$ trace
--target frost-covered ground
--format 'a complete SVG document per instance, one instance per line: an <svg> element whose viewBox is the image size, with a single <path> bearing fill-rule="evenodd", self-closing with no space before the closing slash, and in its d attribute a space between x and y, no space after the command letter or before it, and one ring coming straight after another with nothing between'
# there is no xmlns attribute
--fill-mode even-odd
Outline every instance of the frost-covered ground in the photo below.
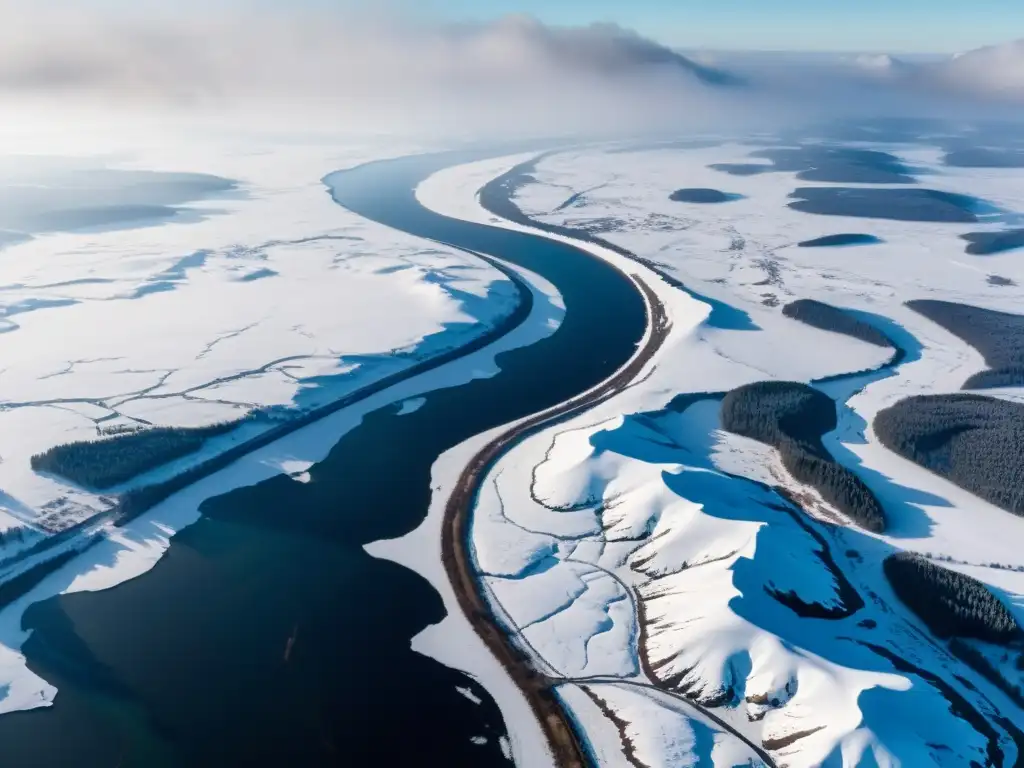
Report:
<svg viewBox="0 0 1024 768"><path fill-rule="evenodd" d="M744 163L753 146L728 144L710 148L609 153L596 149L555 154L541 162L517 197L523 211L545 223L588 230L653 262L697 295L661 284L655 288L670 309L673 333L638 384L593 411L517 445L488 476L471 533L476 561L496 612L543 673L564 683L557 689L602 765L657 766L761 763L756 746L778 765L961 765L1021 759L1014 729L1024 724L1024 713L1003 693L951 655L895 597L880 570L885 555L903 549L929 553L986 582L1024 620L1024 560L1020 553L1024 522L883 449L868 426L877 411L910 394L954 391L984 364L978 352L902 305L910 298L937 298L1020 312L1024 271L1019 251L984 257L967 255L959 235L999 227L1024 210L1024 181L1019 170L944 169L934 147L887 147L912 167L922 187L976 196L1002 212L979 224L920 223L806 214L786 207L793 188L831 185L797 180L792 172L739 177L707 168L713 163ZM885 536L868 535L788 476L773 449L721 432L715 399L669 405L680 394L721 392L758 379L810 380L880 367L890 352L782 317L781 304L809 297L869 314L909 352L900 366L818 385L842 404L840 426L825 442L839 460L856 470L883 502L891 523ZM436 199L462 191L461 217L487 219L468 194L509 164L460 168L434 180ZM882 244L841 248L797 248L796 243L844 231L874 234ZM668 195L682 187L716 189L741 197L718 205L673 203ZM786 486L801 499L799 508L762 484ZM1003 671L1013 670L1016 655L987 651ZM622 257L590 244L610 261Z"/></svg>

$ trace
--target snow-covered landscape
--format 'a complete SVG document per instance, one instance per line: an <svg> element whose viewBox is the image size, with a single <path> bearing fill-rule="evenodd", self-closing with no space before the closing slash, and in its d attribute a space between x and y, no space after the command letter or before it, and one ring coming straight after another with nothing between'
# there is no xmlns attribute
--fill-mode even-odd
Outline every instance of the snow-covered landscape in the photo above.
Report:
<svg viewBox="0 0 1024 768"><path fill-rule="evenodd" d="M168 176L199 166L231 178L213 198L183 199L168 220L112 220L103 225L24 232L1 252L8 327L0 336L9 364L2 375L0 417L5 424L0 471L3 521L2 578L6 583L51 563L58 567L24 594L8 597L0 619L2 712L49 704L57 691L27 671L18 650L27 636L19 624L26 607L53 594L108 588L149 570L166 550L174 533L197 519L202 500L283 472L304 483L310 467L367 412L393 401L407 414L423 404L417 394L495 373L493 356L551 332L560 322L557 295L541 277L524 275L535 295L533 314L520 328L484 350L433 374L412 379L259 450L121 528L101 514L113 508L119 493L169 478L259 434L486 334L520 304L518 288L496 269L470 254L424 242L362 219L334 204L320 179L326 169L343 168L410 149L402 145L339 147L332 143L265 144L259 140L230 152L218 141L169 149L141 146L133 157L29 157L28 166L42 168L41 177L18 178L11 189L43 180L76 206L94 205L99 193L115 195L123 173L129 189L140 172L157 187ZM244 418L239 426L186 455L102 492L32 469L30 457L62 443L114 439L130 430L200 427Z"/></svg>
<svg viewBox="0 0 1024 768"><path fill-rule="evenodd" d="M108 502L98 495L31 472L29 458L57 444L89 440L139 426L196 427L251 416L247 423L191 455L132 482L140 485L181 469L298 413L311 409L428 356L464 343L513 309L519 299L513 285L493 268L460 252L434 247L363 220L335 206L318 181L327 161L343 167L373 158L373 154L330 155L331 149L302 149L254 155L255 149L229 155L119 160L94 182L89 176L110 163L103 158L38 161L55 167L17 183L81 184L68 206L95 205L96 186L135 189L134 168L153 164L172 172L204 163L231 177L231 190L214 199L185 200L169 223L128 220L67 231L32 232L29 241L6 246L3 252L4 331L0 339L8 365L0 389L0 413L6 438L0 445L0 485L5 491L6 526L54 533L102 510ZM150 171L157 187L163 171Z"/></svg>
<svg viewBox="0 0 1024 768"><path fill-rule="evenodd" d="M903 305L907 299L929 297L1010 311L1019 306L1024 271L1015 252L985 256L965 255L964 233L998 229L1023 209L1019 170L945 168L938 146L866 146L894 154L927 188L973 195L1003 213L967 225L810 215L787 207L792 189L810 184L787 171L735 177L709 166L747 162L756 145L726 143L716 147L610 152L602 148L554 153L532 168L516 202L533 219L620 245L686 286L689 293L662 283L656 290L671 310L672 334L638 384L583 416L521 441L489 474L481 490L471 535L474 555L493 608L526 654L552 680L600 765L765 764L809 765L966 764L999 754L1016 761L1024 716L1007 695L957 658L897 599L882 572L881 561L896 550L918 552L982 580L1021 618L1024 564L1016 547L1024 522L880 446L869 425L878 411L913 394L957 391L968 376L987 367L976 350ZM771 448L721 430L716 393L765 379L812 381L839 403L839 426L824 438L829 450L863 479L884 505L889 523L881 536L860 530L816 493L794 481ZM872 317L908 354L893 368L889 351L785 318L778 307L799 298L813 298ZM442 172L420 194L432 207L498 224L457 190L476 189L522 157ZM714 205L673 202L669 195L680 186L726 190L737 199ZM796 246L837 231L875 234L878 244L844 247ZM819 606L827 616L801 615L792 605ZM586 243L604 258L623 260L605 247ZM1013 388L986 393L1014 398Z"/></svg>
<svg viewBox="0 0 1024 768"><path fill-rule="evenodd" d="M459 765L534 768L1024 766L1024 124L1024 40L1006 41L1024 11L987 0L974 7L793 9L764 3L696 6L648 0L599 9L564 3L314 3L46 4L0 1L0 599L0 764L16 766Z"/></svg>
<svg viewBox="0 0 1024 768"><path fill-rule="evenodd" d="M526 215L625 271L641 274L667 309L672 331L633 386L582 415L522 440L487 474L475 508L470 546L484 591L500 623L554 688L599 765L760 764L770 765L957 764L1019 754L1018 705L957 656L899 601L883 572L882 561L895 551L916 552L986 583L1022 621L1024 563L1014 543L1024 521L885 449L870 428L876 413L911 395L951 392L987 365L977 350L903 304L910 298L936 298L1011 312L1020 303L1024 273L1013 250L982 256L967 253L964 235L1012 226L1024 207L1017 170L947 167L941 145L864 145L914 170L901 189L919 185L984 201L977 221L941 223L811 214L791 207L793 188L831 186L786 169L739 175L727 169L764 162L758 143L720 140L711 146L575 149L546 155L514 198ZM49 703L57 691L23 667L20 617L29 604L54 593L108 588L151 568L206 497L281 472L308 483L309 469L362 414L391 401L405 415L423 407L421 393L493 372L495 354L553 332L563 311L556 292L539 276L520 273L534 289L535 308L521 329L452 367L386 390L254 453L120 529L102 518L121 492L175 475L263 431L487 332L520 301L515 284L472 254L427 243L361 219L334 204L319 181L325 161L342 168L373 158L373 149L332 154L320 146L235 155L40 160L50 183L102 185L114 196L122 174L144 173L146 183L177 186L168 220L122 219L85 227L60 224L21 231L5 247L9 359L25 361L5 374L3 464L6 579L41 561L88 546L3 610L7 712ZM865 532L815 490L793 479L774 449L724 430L718 412L722 392L763 380L809 381L839 404L837 427L823 438L828 450L863 479L887 510L885 533ZM426 574L449 603L449 618L414 641L414 647L483 681L509 723L507 750L519 764L541 765L551 758L518 694L462 617L433 555L444 489L483 435L438 462L436 511L410 539L369 548ZM115 437L124 429L207 426L244 417L243 423L192 452L103 493L31 468L31 457L59 444ZM417 196L426 207L456 218L527 232L481 208L476 192L492 179L536 156L530 153L448 168L422 183ZM848 310L884 331L903 353L809 326L781 313L796 299L815 299ZM979 643L980 652L1015 685L1014 656ZM806 247L839 231L870 234L864 245ZM723 203L680 202L679 188L724 191ZM1014 400L1020 393L1006 386L984 393Z"/></svg>

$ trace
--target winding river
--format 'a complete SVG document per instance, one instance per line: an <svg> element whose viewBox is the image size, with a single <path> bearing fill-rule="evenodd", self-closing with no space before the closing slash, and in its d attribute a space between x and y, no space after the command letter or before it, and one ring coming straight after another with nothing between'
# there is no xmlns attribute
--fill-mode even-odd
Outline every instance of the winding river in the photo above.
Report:
<svg viewBox="0 0 1024 768"><path fill-rule="evenodd" d="M493 256L541 274L559 290L567 308L563 325L543 341L499 355L499 375L427 394L424 406L403 416L394 404L377 410L341 438L304 485L282 475L205 502L202 519L176 536L166 556L149 573L106 592L63 596L32 606L23 621L34 633L23 649L31 669L60 689L54 707L0 717L0 765L41 767L336 765L507 765L499 740L505 730L495 705L475 681L409 649L410 638L444 615L440 596L416 573L365 554L363 544L409 532L424 519L430 500L430 467L442 452L478 433L562 402L606 379L633 354L645 331L645 304L633 284L614 268L577 248L537 236L446 218L420 206L413 193L418 183L438 170L494 154L466 152L400 158L331 174L323 180L338 203L360 215L411 234Z"/></svg>

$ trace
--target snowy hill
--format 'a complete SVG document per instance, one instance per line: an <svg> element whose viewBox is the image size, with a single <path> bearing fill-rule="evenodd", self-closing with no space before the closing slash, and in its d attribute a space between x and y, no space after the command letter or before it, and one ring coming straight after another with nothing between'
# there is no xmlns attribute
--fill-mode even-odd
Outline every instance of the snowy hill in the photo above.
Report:
<svg viewBox="0 0 1024 768"><path fill-rule="evenodd" d="M503 456L482 486L469 535L488 600L520 650L550 679L601 766L735 765L857 766L1019 764L1024 709L1019 702L1019 648L936 636L896 592L884 563L901 551L975 579L1020 622L1024 576L1019 547L1024 521L888 451L871 428L880 409L913 395L956 391L986 363L976 350L903 304L909 297L939 297L1005 312L1018 311L1024 267L1013 253L971 258L961 234L983 222L934 222L916 207L913 220L886 206L862 216L794 208L791 193L800 182L861 184L866 168L898 189L919 176L942 193L978 195L1002 211L1024 211L1019 172L942 166L944 144L923 142L890 155L887 144L828 151L755 151L743 144L588 149L552 154L533 167L515 202L538 222L588 232L646 259L693 293L651 281L673 322L670 336L636 385L573 420L530 436ZM864 530L824 496L792 476L775 449L727 431L718 393L768 380L810 382L837 405L822 447L866 484L886 509L886 530ZM901 355L853 337L794 321L779 306L805 297L834 303L899 344ZM452 202L480 185L472 166L445 170L419 191L443 212L467 215ZM727 203L680 202L675 196L682 179L694 189L722 189L735 196ZM819 237L854 229L875 235L855 247L823 246ZM480 178L492 178L509 162L483 163ZM915 78L940 66L914 62ZM609 260L617 251L588 244Z"/></svg>

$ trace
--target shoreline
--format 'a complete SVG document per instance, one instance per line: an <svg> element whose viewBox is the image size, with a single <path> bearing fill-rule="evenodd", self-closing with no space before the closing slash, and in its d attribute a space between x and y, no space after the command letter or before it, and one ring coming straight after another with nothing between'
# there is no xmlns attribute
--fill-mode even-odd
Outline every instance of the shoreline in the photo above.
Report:
<svg viewBox="0 0 1024 768"><path fill-rule="evenodd" d="M116 501L111 507L53 534L28 551L3 565L14 574L0 585L30 572L45 573L53 558L40 557L84 533L88 539L107 524L120 528L140 517L175 494L261 449L343 409L363 401L392 387L478 352L509 334L527 320L531 313L534 300L530 286L517 272L499 260L458 246L444 244L449 247L480 259L501 273L513 286L517 295L516 305L482 332L462 345L445 351L378 379L340 397L259 433L161 481L132 488L114 497Z"/></svg>
<svg viewBox="0 0 1024 768"><path fill-rule="evenodd" d="M493 613L483 593L468 545L473 509L480 486L489 471L507 450L523 439L576 416L612 398L632 383L659 350L671 327L664 305L650 287L637 275L623 272L644 298L647 314L647 334L643 344L628 362L610 378L578 396L524 420L504 431L476 452L461 472L445 504L442 526L442 563L464 616L522 693L548 739L548 745L557 765L563 768L586 768L591 762L572 718L558 700L554 690L559 681L538 672L514 642L513 636Z"/></svg>
<svg viewBox="0 0 1024 768"><path fill-rule="evenodd" d="M463 345L418 362L400 371L388 375L366 385L357 390L282 423L218 454L164 481L130 490L121 496L115 506L103 515L109 515L119 527L143 514L178 491L231 464L241 458L327 416L366 399L391 387L477 352L502 338L522 324L530 315L533 304L533 294L523 278L500 260L450 244L443 245L464 252L482 260L497 270L512 283L518 294L517 304L512 311L499 318L496 323ZM95 522L98 517L92 517L89 522Z"/></svg>
<svg viewBox="0 0 1024 768"><path fill-rule="evenodd" d="M482 332L467 342L371 382L289 422L283 423L163 481L139 488L155 495L145 500L145 506L118 520L121 498L115 505L52 537L31 550L28 557L6 564L10 576L19 580L17 594L7 595L5 607L21 615L29 606L66 594L113 589L147 572L165 556L171 538L204 517L197 509L204 499L260 481L274 474L271 465L226 486L216 480L224 473L247 473L246 464L306 429L314 429L340 415L377 406L394 391L394 403L453 385L452 381L474 376L474 368L491 368L494 355L522 346L538 339L530 321L551 286L530 271L520 272L501 260L476 251L445 243L446 247L464 252L494 267L515 286L515 302L492 323L482 324ZM21 651L25 637L19 634L16 640L5 643L11 652L0 657L0 665L12 668L8 680L18 690L6 697L3 714L52 706L58 691L29 667ZM164 510L171 495L180 512L151 519L157 508ZM94 559L99 557L108 561L98 577ZM60 552L70 546L77 553L65 562ZM330 185L323 190L337 204ZM78 557L90 553L80 569ZM21 696L20 689L27 685L32 691ZM43 686L47 693L42 697L35 686ZM317 452L315 463L324 457ZM117 567L109 567L110 557Z"/></svg>
<svg viewBox="0 0 1024 768"><path fill-rule="evenodd" d="M643 289L650 293L650 287L641 286L641 292L634 292L629 286L622 286L619 290L632 295L633 300L643 315L636 318L642 334L640 341L634 341L632 349L624 350L629 356L619 369L613 371L612 375L588 389L581 395L574 395L561 403L547 408L535 415L525 417L525 423L520 421L515 432L519 434L531 428L538 429L547 426L546 422L552 419L569 418L589 408L618 393L623 385L632 379L633 371L639 371L661 343L652 343L652 330L650 302L644 302ZM568 744L570 749L580 756L579 765L589 764L583 759L584 749L580 742L580 736L574 730L573 726L560 716L561 708L558 700L553 691L554 680L534 677L533 695L545 700L544 711L554 714L545 721L545 730L557 728L560 721L563 725L564 743ZM476 346L485 347L477 353L483 353L493 344L503 344L507 334L500 334L499 328L491 328L487 335L499 335L497 341L488 343L478 337L475 342L450 352L443 357L423 361L422 366L402 372L404 378L413 378L417 372L443 365L448 357L459 359L470 356ZM368 399L381 399L371 397L375 392L364 390L359 393L350 393L348 397L353 403ZM522 279L530 292L527 298L532 306L537 304L539 295L530 283L528 275ZM519 329L531 325L511 322L516 312L504 318L504 322L511 326L512 336L520 335ZM592 260L606 264L607 260L573 244L574 250ZM233 464L244 456L247 452L234 456L219 455L216 460L226 465ZM620 280L633 280L635 284L638 279L620 266L614 270ZM203 464L204 476L222 468ZM532 316L528 306L521 306L516 309L528 317ZM334 411L344 407L336 402L329 405ZM166 486L160 486L159 491L176 492ZM500 626L495 623L491 625L496 632L501 632ZM470 516L462 519L463 526L468 525ZM663 321L659 324L663 331L668 331ZM249 443L248 447L252 450L260 447ZM447 568L448 564L439 561L438 565ZM485 641L489 656L491 645ZM512 682L519 683L519 677L513 677ZM523 696L524 703L530 701L530 697ZM289 424L293 431L298 425ZM509 663L516 663L514 655ZM471 625L476 618L469 617ZM178 475L177 482L182 482L182 478ZM472 252L479 257L483 254ZM377 387L383 388L378 381ZM120 530L112 527L111 531ZM471 563L468 559L463 564ZM521 695L517 689L516 696Z"/></svg>
<svg viewBox="0 0 1024 768"><path fill-rule="evenodd" d="M853 379L850 383L841 387L842 392L842 396L836 398L841 404L860 393L858 389L854 389L853 384L868 385L876 380L900 375L893 372L892 369L901 363L906 362L907 354L906 349L898 350L885 361L874 367L862 370L846 371L840 374L820 377L814 381L826 384L834 381L838 379ZM492 606L494 613L498 618L496 621L493 616L489 617L489 621L499 626L504 625L510 627L509 633L511 637L504 638L504 642L508 643L513 646L513 650L519 649L523 647L523 639L518 630L516 621L503 614L501 604L497 603ZM479 539L467 543L463 542L463 546L467 547L471 557L475 551L472 547L477 546L481 547L481 553L489 550L495 540L493 539ZM777 749L787 746L776 739L768 739L764 747L766 749ZM526 216L522 221L517 216L513 223L518 223L525 227L529 227L534 230L539 229L545 229L544 225L538 226L530 226L531 223ZM566 237L573 235L567 227L556 228L552 225L552 233L558 235L562 235ZM590 723L589 713L587 717L581 717L577 720L573 719L581 726L586 723ZM960 680L966 686L975 690L971 684L961 677ZM579 239L594 241L599 241L594 244L601 244L598 238L588 238L584 237ZM841 422L836 430L841 436L843 432L843 425ZM559 673L548 669L547 675L552 676L556 675ZM575 711L567 706L566 708L572 717L575 713ZM481 622L475 618L470 621L475 626ZM484 517L482 505L479 512L480 518ZM809 731L799 733L800 736L805 736L809 734ZM602 410L614 408L614 403ZM509 217L503 215L500 217L508 221ZM894 320L898 320L901 316L894 316ZM620 255L627 255L620 252L623 249L618 249ZM541 663L540 669L547 669ZM489 212L493 213L495 209L490 209ZM479 529L476 535L480 536ZM525 690L524 695L529 695ZM755 744L759 739L755 738ZM477 627L478 632L482 631ZM761 758L765 757L762 753ZM665 297L667 301L669 297Z"/></svg>
<svg viewBox="0 0 1024 768"><path fill-rule="evenodd" d="M595 387L559 405L518 422L478 449L464 466L445 503L442 525L442 563L464 617L512 680L528 704L547 739L550 752L558 768L586 768L594 764L586 745L587 735L580 731L569 709L560 700L554 688L567 681L541 673L515 641L515 628L506 627L490 606L472 558L471 524L478 491L491 468L518 442L551 427L570 420L616 396L633 383L662 346L672 327L662 300L639 275L584 248L586 244L604 248L651 272L653 277L672 288L680 289L696 300L712 303L632 252L580 230L543 224L522 213L512 198L525 172L554 151L541 153L489 181L480 192L480 206L486 212L514 226L556 237L594 258L611 264L633 283L643 298L647 314L647 333L634 354L614 375ZM745 743L769 768L776 765L771 755L702 706L687 699L687 703ZM657 680L642 649L639 660L642 669L651 681ZM641 632L645 630L642 616L637 616Z"/></svg>

